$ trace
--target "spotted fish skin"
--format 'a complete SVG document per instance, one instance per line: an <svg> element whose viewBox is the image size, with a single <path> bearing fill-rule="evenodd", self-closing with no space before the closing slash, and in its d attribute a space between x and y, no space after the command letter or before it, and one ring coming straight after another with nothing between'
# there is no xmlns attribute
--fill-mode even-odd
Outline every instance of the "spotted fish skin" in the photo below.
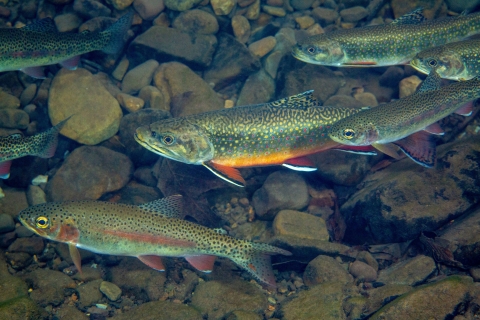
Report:
<svg viewBox="0 0 480 320"><path fill-rule="evenodd" d="M129 29L133 18L133 12L126 14L110 27L106 30L101 32L67 33L56 32L52 19L43 20L23 28L0 28L0 71L23 70L34 67L58 63L91 51L102 50L108 53L116 53L122 46L125 32Z"/></svg>
<svg viewBox="0 0 480 320"><path fill-rule="evenodd" d="M428 75L433 67L439 75L443 78L460 81L468 80L480 75L480 40L465 40L436 47L425 50L417 54L409 64L419 71Z"/></svg>
<svg viewBox="0 0 480 320"><path fill-rule="evenodd" d="M270 262L270 255L279 254L290 255L290 252L270 245L237 239L219 233L212 229L187 221L172 217L177 213L163 214L164 210L171 210L178 202L178 195L158 200L153 202L154 206L137 206L97 201L77 201L44 203L27 208L19 213L18 218L26 227L43 237L53 240L67 243L96 253L139 257L148 256L186 257L186 258L205 255L211 255L229 258L261 281L274 286L275 282ZM40 216L48 223L40 228L37 223ZM158 207L164 208L159 211Z"/></svg>
<svg viewBox="0 0 480 320"><path fill-rule="evenodd" d="M480 13L475 13L425 21L419 9L388 24L369 26L351 29L344 29L310 37L299 43L292 51L293 57L308 63L330 66L365 66L388 66L408 63L418 52L429 48L464 39L469 36L480 32Z"/></svg>

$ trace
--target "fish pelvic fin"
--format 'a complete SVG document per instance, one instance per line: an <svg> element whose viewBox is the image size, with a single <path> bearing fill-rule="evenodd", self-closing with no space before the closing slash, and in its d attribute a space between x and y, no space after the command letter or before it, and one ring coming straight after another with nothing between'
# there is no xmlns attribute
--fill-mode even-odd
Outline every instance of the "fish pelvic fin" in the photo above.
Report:
<svg viewBox="0 0 480 320"><path fill-rule="evenodd" d="M75 244L69 243L68 246L70 255L75 266L80 273L81 274L82 274L81 263L81 257L79 252Z"/></svg>
<svg viewBox="0 0 480 320"><path fill-rule="evenodd" d="M433 135L429 134L425 131L419 131L407 137L392 143L398 145L405 154L414 161L423 166L428 168L432 168L435 164L436 156L436 144Z"/></svg>
<svg viewBox="0 0 480 320"><path fill-rule="evenodd" d="M241 187L245 187L246 183L240 173L236 168L225 166L214 163L211 161L203 163L204 166L217 176L222 179L237 186Z"/></svg>
<svg viewBox="0 0 480 320"><path fill-rule="evenodd" d="M298 158L294 158L286 160L282 165L290 169L298 171L306 171L304 172L316 171L317 169L316 165L308 158L306 157L296 157Z"/></svg>
<svg viewBox="0 0 480 320"><path fill-rule="evenodd" d="M393 158L398 160L402 158L401 151L399 155L399 152L398 147L391 143L383 144L382 144L375 143L371 145L376 149L389 156Z"/></svg>
<svg viewBox="0 0 480 320"><path fill-rule="evenodd" d="M10 169L12 162L11 160L7 160L7 161L0 162L0 179L8 179L10 175Z"/></svg>
<svg viewBox="0 0 480 320"><path fill-rule="evenodd" d="M377 153L373 147L371 146L356 146L344 145L340 145L331 149L335 150L339 150L340 151L352 153L364 155L377 155Z"/></svg>
<svg viewBox="0 0 480 320"><path fill-rule="evenodd" d="M101 50L108 54L114 54L120 51L124 44L124 38L132 23L133 19L134 12L131 11L126 14L118 19L115 23L105 30L100 33L100 37L105 37L105 46Z"/></svg>
<svg viewBox="0 0 480 320"><path fill-rule="evenodd" d="M183 197L180 195L174 195L160 199L137 206L146 211L166 217L171 218L181 218L183 210Z"/></svg>
<svg viewBox="0 0 480 320"><path fill-rule="evenodd" d="M212 272L215 260L216 260L216 256L212 255L194 255L190 256L186 256L185 259L196 269L200 271L205 273L209 273Z"/></svg>
<svg viewBox="0 0 480 320"><path fill-rule="evenodd" d="M153 269L157 270L158 271L165 271L165 267L161 258L161 257L153 255L145 255L141 256L138 256L137 258L146 265Z"/></svg>

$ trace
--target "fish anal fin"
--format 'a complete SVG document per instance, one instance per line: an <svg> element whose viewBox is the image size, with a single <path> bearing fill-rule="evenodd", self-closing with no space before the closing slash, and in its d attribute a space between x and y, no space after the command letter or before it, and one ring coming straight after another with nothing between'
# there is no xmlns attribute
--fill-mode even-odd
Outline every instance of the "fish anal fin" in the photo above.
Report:
<svg viewBox="0 0 480 320"><path fill-rule="evenodd" d="M224 166L210 161L203 163L203 165L216 175L222 179L235 185L241 187L245 187L246 183L245 181L238 170L238 169L232 167Z"/></svg>
<svg viewBox="0 0 480 320"><path fill-rule="evenodd" d="M390 143L384 144L379 144L375 143L371 145L376 149L389 156L397 160L402 158L402 155L400 154L399 153L398 147Z"/></svg>
<svg viewBox="0 0 480 320"><path fill-rule="evenodd" d="M285 161L282 165L290 169L298 171L305 171L307 172L312 171L316 171L317 169L316 165L308 158L306 157L299 157L295 158L292 158Z"/></svg>
<svg viewBox="0 0 480 320"><path fill-rule="evenodd" d="M399 146L406 155L419 164L426 167L430 168L434 166L436 158L436 144L433 136L424 131L420 131L415 133L400 140L393 142L395 144Z"/></svg>
<svg viewBox="0 0 480 320"><path fill-rule="evenodd" d="M141 255L143 256L138 256L138 259L146 265L153 269L160 271L165 271L165 267L162 260L160 256L150 255Z"/></svg>
<svg viewBox="0 0 480 320"><path fill-rule="evenodd" d="M340 145L331 149L358 154L369 155L377 155L377 153L373 147L371 146L356 146L344 145Z"/></svg>
<svg viewBox="0 0 480 320"><path fill-rule="evenodd" d="M73 262L78 271L82 274L81 263L81 257L79 252L75 244L69 243L68 244L69 252Z"/></svg>
<svg viewBox="0 0 480 320"><path fill-rule="evenodd" d="M28 67L20 69L21 71L30 76L37 79L45 79L46 77L44 73L43 68L39 66L35 66L37 67Z"/></svg>
<svg viewBox="0 0 480 320"><path fill-rule="evenodd" d="M0 162L0 178L3 179L8 179L10 175L10 169L12 162L12 160L8 160L6 161Z"/></svg>
<svg viewBox="0 0 480 320"><path fill-rule="evenodd" d="M469 116L472 114L473 110L473 101L471 101L465 104L455 111L455 113L464 116Z"/></svg>
<svg viewBox="0 0 480 320"><path fill-rule="evenodd" d="M437 135L444 135L445 133L444 131L438 123L433 123L431 124L425 128L423 130L429 133Z"/></svg>
<svg viewBox="0 0 480 320"><path fill-rule="evenodd" d="M160 199L140 205L138 207L150 212L166 217L173 218L181 218L183 210L183 197L180 195L174 195Z"/></svg>
<svg viewBox="0 0 480 320"><path fill-rule="evenodd" d="M194 268L198 270L206 273L210 273L213 269L214 264L216 257L217 256L209 255L199 255L195 256L186 256L185 258Z"/></svg>
<svg viewBox="0 0 480 320"><path fill-rule="evenodd" d="M78 55L68 59L61 62L60 63L62 66L70 70L74 70L76 69L78 65L80 60L80 56Z"/></svg>
<svg viewBox="0 0 480 320"><path fill-rule="evenodd" d="M404 15L391 22L393 24L418 24L426 20L422 12L423 12L423 8L417 8L415 10Z"/></svg>

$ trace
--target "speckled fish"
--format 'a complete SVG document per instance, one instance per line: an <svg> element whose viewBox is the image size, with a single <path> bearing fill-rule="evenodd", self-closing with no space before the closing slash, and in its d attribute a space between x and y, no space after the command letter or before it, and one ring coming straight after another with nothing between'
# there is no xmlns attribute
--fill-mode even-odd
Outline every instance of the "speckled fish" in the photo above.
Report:
<svg viewBox="0 0 480 320"><path fill-rule="evenodd" d="M230 259L253 275L257 279L274 287L275 281L269 256L278 254L291 255L288 251L266 244L247 241L233 238L206 227L177 218L181 211L181 196L172 196L138 206L97 201L77 201L44 203L27 208L19 213L18 218L28 229L43 237L68 244L72 258L77 268L81 271L81 261L77 247L102 254L129 256L136 257L148 266L161 271L165 269L160 256L176 257L183 257L195 268L204 272L211 272L216 256L225 257Z"/></svg>
<svg viewBox="0 0 480 320"><path fill-rule="evenodd" d="M453 80L462 81L471 79L480 75L480 40L465 40L436 47L425 50L417 54L409 64L419 71L428 75L433 67L440 76L440 77Z"/></svg>
<svg viewBox="0 0 480 320"><path fill-rule="evenodd" d="M219 177L238 186L245 186L245 181L236 168L273 165L282 165L294 170L307 171L317 170L315 165L304 156L333 148L355 152L372 154L374 149L358 147L341 146L328 138L329 129L334 122L351 114L357 113L361 109L318 106L318 101L312 98L312 90L303 93L269 103L231 108L171 119L162 120L136 129L135 140L149 150L171 159L189 164L203 165Z"/></svg>
<svg viewBox="0 0 480 320"><path fill-rule="evenodd" d="M59 63L70 69L75 69L78 63L80 55L86 53L97 50L101 50L107 53L116 53L123 45L124 36L130 27L133 17L133 12L129 12L104 31L100 32L64 33L57 32L53 19L47 18L21 28L0 28L0 72L5 71L20 70L35 78L45 78L42 68L39 66L49 65Z"/></svg>
<svg viewBox="0 0 480 320"><path fill-rule="evenodd" d="M329 66L387 66L407 63L420 51L433 47L460 40L480 32L480 13L468 14L425 21L420 8L399 18L388 24L367 26L351 29L344 29L313 36L306 39L293 48L293 56L304 62Z"/></svg>
<svg viewBox="0 0 480 320"><path fill-rule="evenodd" d="M339 143L358 146L371 145L383 152L394 156L395 152L389 151L389 143L397 144L404 153L418 163L427 167L432 167L435 162L435 142L430 134L443 134L443 130L436 122L453 112L467 116L472 113L472 100L480 97L480 78L476 78L463 82L459 82L440 88L441 79L434 69L414 95L366 110L338 121L332 127L330 134L331 139Z"/></svg>
<svg viewBox="0 0 480 320"><path fill-rule="evenodd" d="M24 136L19 133L14 134L4 137L0 137L0 178L5 179L9 178L9 173L12 160L30 155L45 158L49 158L53 156L56 150L58 142L58 135L62 127L63 127L70 117L69 117L48 130L32 136Z"/></svg>

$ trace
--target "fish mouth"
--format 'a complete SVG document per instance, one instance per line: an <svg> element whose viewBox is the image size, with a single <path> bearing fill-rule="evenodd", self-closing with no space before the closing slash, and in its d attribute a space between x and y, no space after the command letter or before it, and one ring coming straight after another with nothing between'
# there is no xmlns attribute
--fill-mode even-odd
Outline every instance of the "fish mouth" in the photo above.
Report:
<svg viewBox="0 0 480 320"><path fill-rule="evenodd" d="M152 152L160 155L164 157L172 160L181 161L173 154L167 149L156 147L156 145L148 143L149 142L144 139L143 139L142 135L137 133L134 133L134 139L143 147L148 150Z"/></svg>

